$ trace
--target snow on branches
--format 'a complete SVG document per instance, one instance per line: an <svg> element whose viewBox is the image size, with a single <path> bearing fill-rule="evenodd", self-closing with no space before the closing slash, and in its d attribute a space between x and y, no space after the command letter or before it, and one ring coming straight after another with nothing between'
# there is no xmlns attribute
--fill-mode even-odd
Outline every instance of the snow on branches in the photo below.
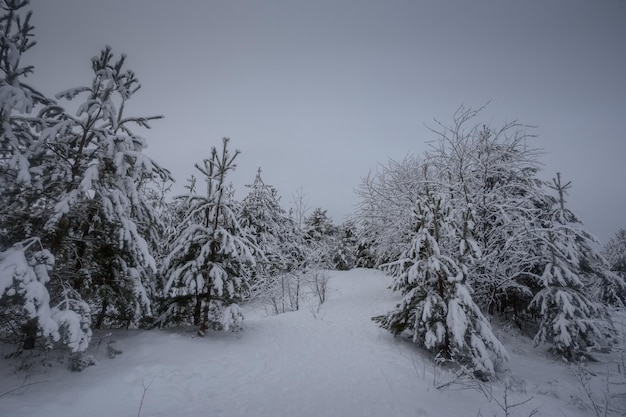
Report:
<svg viewBox="0 0 626 417"><path fill-rule="evenodd" d="M226 174L237 166L233 163L240 151L231 154L227 148L229 140L224 138L221 153L213 146L210 159L205 159L202 165L196 164L206 183L206 195L192 193L185 197L182 206L184 213L181 223L170 245L170 251L164 262L165 283L163 292L168 306L160 321L169 321L174 313L186 315L186 309L190 306L192 310L193 323L200 326L200 333L204 333L210 325L222 328L236 328L242 319L241 312L235 305L249 289L250 267L255 264L253 253L257 248L240 224L237 216L238 208L227 189ZM173 306L178 306L178 310L173 310Z"/></svg>
<svg viewBox="0 0 626 417"><path fill-rule="evenodd" d="M42 248L39 239L33 238L16 244L0 253L0 304L3 308L3 314L7 317L14 313L13 319L23 323L28 321L34 325L30 333L26 335L25 348L33 348L35 338L39 335L45 338L49 344L60 341L73 352L85 351L89 343L91 336L89 308L85 303L75 300L64 299L55 306L51 306L50 295L47 288L50 278L48 274L55 262L54 256L47 250ZM32 248L36 246L40 246L39 251ZM69 303L79 303L78 307Z"/></svg>
<svg viewBox="0 0 626 417"><path fill-rule="evenodd" d="M471 295L472 291L467 282L468 267L480 253L475 244L467 234L468 218L455 210L440 196L431 194L427 189L426 195L419 198L413 213L414 229L412 239L398 260L380 266L394 277L393 289L402 293L405 297L389 314L374 319L396 335L408 330L414 342L442 358L467 365L476 373L482 376L489 376L495 373L494 359L503 360L509 358L504 348L494 335L488 321L474 302Z"/></svg>
<svg viewBox="0 0 626 417"><path fill-rule="evenodd" d="M433 132L438 138L422 156L408 156L400 162L392 161L377 172L365 178L359 190L361 201L355 217L359 230L360 253L395 277L394 287L406 294L403 302L380 322L394 333L411 330L415 341L430 349L441 350L451 357L456 346L472 346L451 334L455 328L449 318L465 318L474 313L477 336L484 320L479 307L489 314L499 313L524 330L539 329L534 341L551 343L557 352L566 357L577 357L591 347L602 344L611 326L603 303L621 304L625 285L593 248L594 238L582 229L580 223L564 204L568 184L561 184L560 175L550 184L538 178L540 151L529 146L527 128L513 121L495 129L474 121L481 111L461 107L455 115L452 126L439 125ZM496 356L500 355L499 343L489 333L482 333ZM464 314L452 314L457 309L455 299L466 300ZM463 284L464 291L443 291L453 282ZM493 369L484 363L474 362L475 369ZM469 258L462 255L468 248L474 255ZM474 345L477 353L482 349Z"/></svg>
<svg viewBox="0 0 626 417"><path fill-rule="evenodd" d="M591 246L597 242L591 235L580 228L580 223L574 213L565 207L565 196L570 183L562 184L560 172L551 186L557 193L552 209L546 213L543 223L544 227L533 230L537 240L536 246L539 259L537 263L543 267L542 273L538 278L541 288L535 295L530 304L530 308L537 310L541 318L538 331L535 337L535 343L546 342L552 343L556 351L567 359L577 359L591 348L603 345L611 336L612 325L606 307L600 299L593 297L594 293L603 293L602 289L617 287L623 289L625 284L610 272L604 260Z"/></svg>

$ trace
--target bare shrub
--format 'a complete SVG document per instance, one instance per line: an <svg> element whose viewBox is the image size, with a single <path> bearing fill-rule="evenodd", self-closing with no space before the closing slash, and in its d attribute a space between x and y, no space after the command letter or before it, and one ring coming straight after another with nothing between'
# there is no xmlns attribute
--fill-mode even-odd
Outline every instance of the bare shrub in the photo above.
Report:
<svg viewBox="0 0 626 417"><path fill-rule="evenodd" d="M326 301L327 297L328 282L330 278L329 272L325 270L312 270L307 276L307 282L310 289L312 293L316 298L320 306Z"/></svg>

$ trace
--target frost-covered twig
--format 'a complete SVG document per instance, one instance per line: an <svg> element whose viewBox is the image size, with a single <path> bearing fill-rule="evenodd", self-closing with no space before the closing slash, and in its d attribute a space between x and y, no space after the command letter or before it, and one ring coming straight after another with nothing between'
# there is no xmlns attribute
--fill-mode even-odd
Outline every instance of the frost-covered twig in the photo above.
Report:
<svg viewBox="0 0 626 417"><path fill-rule="evenodd" d="M504 390L501 401L495 397L493 391L493 385L490 383L485 383L474 378L467 368L461 367L458 371L454 373L454 377L450 381L435 386L439 390L445 390L449 389L462 390L474 390L480 392L491 404L492 400L504 413L504 417L510 417L513 409L526 404L533 400L535 397L530 397L524 400L515 403L511 403L509 396L512 385L510 380L507 380L504 385ZM531 417L537 414L538 409L534 408L527 416ZM479 416L481 414L479 409Z"/></svg>
<svg viewBox="0 0 626 417"><path fill-rule="evenodd" d="M143 387L143 391L139 406L137 417L140 417L144 400L148 390L152 384L154 380L154 379L150 381L150 382L147 386L143 377L141 381Z"/></svg>
<svg viewBox="0 0 626 417"><path fill-rule="evenodd" d="M626 384L621 382L614 382L610 380L611 374L608 368L604 384L604 389L600 396L593 392L590 382L593 374L590 370L586 368L580 363L571 369L575 378L579 385L578 390L583 397L586 397L594 411L595 417L605 417L609 415L626 415L626 409L622 408L616 408L616 404L618 398L623 397L623 394L611 394L611 385L617 385L622 386Z"/></svg>
<svg viewBox="0 0 626 417"><path fill-rule="evenodd" d="M504 386L503 400L501 402L494 398L493 399L498 406L504 411L506 417L511 416L511 410L516 407L523 405L531 401L534 397L527 398L527 399L516 403L510 404L509 401L508 393L510 389L511 385L509 381L507 381ZM528 416L530 417L534 416L538 411L535 407Z"/></svg>

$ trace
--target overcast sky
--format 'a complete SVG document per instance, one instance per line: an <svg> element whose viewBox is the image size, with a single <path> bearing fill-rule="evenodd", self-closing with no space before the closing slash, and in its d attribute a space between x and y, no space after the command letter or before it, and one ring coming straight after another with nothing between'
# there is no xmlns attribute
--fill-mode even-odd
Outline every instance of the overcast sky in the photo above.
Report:
<svg viewBox="0 0 626 417"><path fill-rule="evenodd" d="M537 127L535 145L548 153L544 158L546 179L558 171L574 183L568 200L590 231L604 242L626 223L626 2L622 0L593 0L319 1L32 0L38 45L24 59L36 65L36 73L28 82L51 96L62 89L90 83L90 58L108 43L116 53L128 54L128 67L135 71L143 86L128 105L134 115L164 114L165 119L153 123L153 130L140 132L150 143L146 153L173 172L180 191L193 169L225 135L242 153L232 179L242 199L259 166L266 182L277 187L286 207L300 186L309 197L310 205L325 208L337 224L354 208L359 180L378 164L423 151L433 136L426 127L436 119L447 123L460 105L479 107L490 100L482 120L495 126L514 119Z"/></svg>

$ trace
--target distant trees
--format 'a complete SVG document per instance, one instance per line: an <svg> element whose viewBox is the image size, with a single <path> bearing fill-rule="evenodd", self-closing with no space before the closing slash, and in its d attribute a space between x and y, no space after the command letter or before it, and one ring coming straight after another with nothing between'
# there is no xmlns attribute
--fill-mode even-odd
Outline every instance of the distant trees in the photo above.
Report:
<svg viewBox="0 0 626 417"><path fill-rule="evenodd" d="M602 252L608 263L612 271L620 275L624 279L626 279L626 229L621 228L615 234L606 244Z"/></svg>
<svg viewBox="0 0 626 417"><path fill-rule="evenodd" d="M288 212L281 207L277 190L264 182L259 168L253 184L247 186L250 190L247 196L243 199L240 217L242 226L250 235L259 249L255 252L256 266L252 271L251 297L263 300L269 307L270 313L277 314L300 309L302 300L316 298L320 304L325 301L328 275L323 269L351 269L354 265L354 233L348 224L344 225L341 231L336 227L323 209L317 208L307 215L303 195L301 191L297 198L295 211Z"/></svg>
<svg viewBox="0 0 626 417"><path fill-rule="evenodd" d="M307 259L307 263L310 267L323 268L332 268L333 263L335 238L337 232L336 227L328 216L326 211L319 207L314 209L312 213L304 219L303 232L308 251Z"/></svg>
<svg viewBox="0 0 626 417"><path fill-rule="evenodd" d="M557 352L571 359L584 354L589 346L603 342L611 325L601 300L620 297L620 286L602 259L592 248L592 238L564 206L565 185L557 178L553 186L554 196L546 183L537 177L540 152L528 145L524 126L513 122L496 129L474 122L480 111L462 108L455 114L452 126L441 125L434 132L438 139L421 157L409 156L400 162L392 161L364 179L359 191L361 201L355 217L359 232L360 252L367 260L389 272L395 279L393 286L406 296L394 311L376 320L396 334L409 329L415 341L441 355L454 359L449 342L443 337L456 331L451 322L444 320L451 313L452 297L443 289L451 285L463 285L466 304L465 317L468 321L472 310L477 328L486 329L481 313L470 306L478 306L490 315L498 312L526 329L534 329L533 313L540 319L535 341L552 343ZM474 370L491 372L490 363L477 360L470 344L459 344L456 359L471 363ZM506 357L488 331L482 341L494 357ZM436 320L439 333L433 330L427 320ZM445 234L444 230L457 230L455 239ZM464 256L469 247L472 257Z"/></svg>
<svg viewBox="0 0 626 417"><path fill-rule="evenodd" d="M601 269L602 274L600 276L604 278L602 285L596 285L592 289L599 299L603 300L607 304L624 307L626 298L626 230L620 228L613 238L609 239L602 252L604 259L584 266L590 266L604 263L603 260L607 262L610 270ZM599 259L596 255L595 260Z"/></svg>
<svg viewBox="0 0 626 417"><path fill-rule="evenodd" d="M358 241L354 224L350 221L346 221L342 225L338 227L335 239L335 244L333 248L332 264L335 270L349 270L355 267L357 263L357 259Z"/></svg>

